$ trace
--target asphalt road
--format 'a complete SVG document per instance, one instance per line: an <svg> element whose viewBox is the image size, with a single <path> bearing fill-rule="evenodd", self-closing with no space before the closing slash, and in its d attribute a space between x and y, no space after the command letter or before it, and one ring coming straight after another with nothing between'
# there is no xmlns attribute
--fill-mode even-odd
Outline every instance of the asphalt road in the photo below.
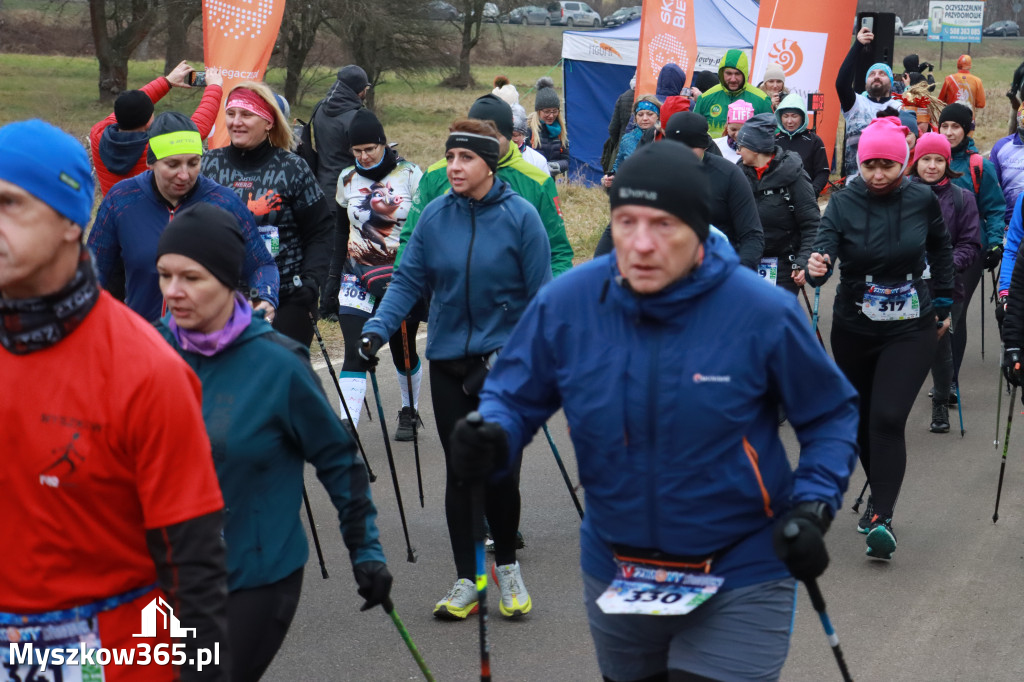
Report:
<svg viewBox="0 0 1024 682"><path fill-rule="evenodd" d="M950 435L930 434L929 381L922 389L907 426L908 470L893 524L900 545L891 564L866 559L864 537L855 531L858 516L849 509L864 480L860 471L852 478L844 506L827 537L832 564L819 582L853 677L858 680L1018 680L1024 677L1024 648L1020 647L1024 557L1024 431L1012 439L998 523L992 517L1008 399L1003 397L998 450L994 449L998 337L987 300L985 360L981 356L978 292L967 322L970 343L960 376L966 434L961 440L954 410ZM600 680L585 616L578 560L578 516L542 433L525 453L522 477L523 510L521 527L528 545L518 555L535 608L519 622L498 615L492 590L490 628L493 680ZM443 510L444 467L430 407L429 382L424 380L420 408L425 422L420 445L426 507L419 508L412 443L392 443L416 563L408 563L379 423L371 394L372 423L364 416L359 429L377 479L371 488L380 513L378 524L395 582L393 596L396 607L437 680L471 680L479 678L478 619L456 623L436 621L430 613L455 579ZM423 679L390 619L379 609L362 614L333 508L310 468L306 479L331 579L323 581L312 548L299 609L284 645L264 679L388 681ZM801 587L790 654L781 679L804 682L841 679L818 619ZM389 432L393 432L401 396L387 357L381 359L380 382ZM575 482L575 459L562 414L549 421L550 431ZM828 343L833 283L821 295L821 328ZM799 447L788 425L782 431L792 462ZM337 401L329 375L319 372L333 402Z"/></svg>

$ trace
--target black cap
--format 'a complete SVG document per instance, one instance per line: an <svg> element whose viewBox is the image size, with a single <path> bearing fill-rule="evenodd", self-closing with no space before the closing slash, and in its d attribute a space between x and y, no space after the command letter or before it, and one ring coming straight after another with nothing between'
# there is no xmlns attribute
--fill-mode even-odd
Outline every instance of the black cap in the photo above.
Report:
<svg viewBox="0 0 1024 682"><path fill-rule="evenodd" d="M508 139L512 138L514 129L512 109L506 102L495 95L489 93L475 100L468 113L469 118L493 122L499 133Z"/></svg>
<svg viewBox="0 0 1024 682"><path fill-rule="evenodd" d="M120 129L125 130L134 130L142 128L148 123L154 112L154 106L153 102L146 93L140 90L127 90L119 94L114 105L115 118Z"/></svg>
<svg viewBox="0 0 1024 682"><path fill-rule="evenodd" d="M366 87L370 85L366 72L360 67L356 65L347 65L339 70L337 74L337 79L349 87L357 94L361 93Z"/></svg>
<svg viewBox="0 0 1024 682"><path fill-rule="evenodd" d="M246 253L245 241L235 217L224 209L209 203L201 202L181 211L168 224L161 235L157 245L156 261L164 254L179 254L194 260L204 267L217 279L231 289L236 289L239 285Z"/></svg>
<svg viewBox="0 0 1024 682"><path fill-rule="evenodd" d="M365 108L357 110L349 126L348 136L351 146L369 144L386 144L386 136L382 125L373 112Z"/></svg>
<svg viewBox="0 0 1024 682"><path fill-rule="evenodd" d="M705 148L713 143L708 132L708 123L704 117L694 112L687 111L674 113L669 119L664 128L666 138L672 140L680 142L693 148Z"/></svg>
<svg viewBox="0 0 1024 682"><path fill-rule="evenodd" d="M700 162L687 146L672 140L664 140L638 148L619 167L610 189L611 210L624 205L642 205L666 211L688 224L702 241L706 240L709 230L708 182Z"/></svg>

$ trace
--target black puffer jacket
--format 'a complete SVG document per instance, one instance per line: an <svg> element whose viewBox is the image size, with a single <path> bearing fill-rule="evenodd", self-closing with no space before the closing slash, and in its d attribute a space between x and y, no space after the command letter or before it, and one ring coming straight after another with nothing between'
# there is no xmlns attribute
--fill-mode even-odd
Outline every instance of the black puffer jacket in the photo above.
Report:
<svg viewBox="0 0 1024 682"><path fill-rule="evenodd" d="M348 130L356 111L363 107L363 102L354 90L339 79L333 85L324 99L318 104L311 122L313 143L318 155L317 180L325 196L331 199L329 203L333 205L340 173L344 168L354 165L354 158L351 152Z"/></svg>
<svg viewBox="0 0 1024 682"><path fill-rule="evenodd" d="M749 183L756 202L764 237L763 257L786 257L793 255L798 266L805 267L820 221L820 214L811 185L799 156L776 145L773 158L759 180L755 168L744 165L740 166Z"/></svg>
<svg viewBox="0 0 1024 682"><path fill-rule="evenodd" d="M761 259L764 246L764 237L754 198L750 186L739 167L718 156L705 152L702 165L707 176L710 192L709 197L710 223L725 233L744 266L756 270Z"/></svg>
<svg viewBox="0 0 1024 682"><path fill-rule="evenodd" d="M1012 273L1001 333L1006 348L1021 348L1024 341L1024 242L1022 242Z"/></svg>
<svg viewBox="0 0 1024 682"><path fill-rule="evenodd" d="M934 321L931 294L921 277L928 257L936 297L953 298L953 257L949 234L937 199L929 188L904 178L900 186L887 195L879 196L870 193L862 177L856 176L843 191L833 195L823 216L812 251L829 255L833 264L839 261L840 277L834 304L834 325L849 331L872 336L890 336L930 326ZM910 274L919 297L920 319L878 322L868 319L861 311L867 276L871 276L875 284L903 285ZM821 286L830 278L831 270L822 278L806 277L811 286Z"/></svg>

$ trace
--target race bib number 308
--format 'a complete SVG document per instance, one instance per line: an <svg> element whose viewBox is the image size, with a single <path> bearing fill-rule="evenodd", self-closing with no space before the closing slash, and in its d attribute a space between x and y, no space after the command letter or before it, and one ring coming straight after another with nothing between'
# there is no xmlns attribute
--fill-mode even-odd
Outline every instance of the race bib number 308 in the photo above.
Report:
<svg viewBox="0 0 1024 682"><path fill-rule="evenodd" d="M361 313L372 314L376 301L375 297L359 285L358 279L350 275L346 275L342 281L338 299L340 307L353 309Z"/></svg>

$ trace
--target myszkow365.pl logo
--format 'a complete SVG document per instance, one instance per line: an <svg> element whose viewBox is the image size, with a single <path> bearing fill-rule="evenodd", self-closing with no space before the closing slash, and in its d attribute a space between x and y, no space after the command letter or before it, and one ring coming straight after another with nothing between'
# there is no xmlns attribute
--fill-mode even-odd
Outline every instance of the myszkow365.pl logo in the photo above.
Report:
<svg viewBox="0 0 1024 682"><path fill-rule="evenodd" d="M163 643L153 646L146 642L141 642L134 647L122 648L108 648L90 645L99 641L95 638L80 638L77 643L63 641L56 646L46 644L47 637L43 627L38 642L10 643L8 667L27 665L45 674L47 667L62 670L66 667L94 668L109 665L158 665L195 666L197 671L202 671L206 666L219 665L219 641L211 648L196 649L194 658L188 656L184 643ZM158 619L171 637L181 638L194 637L197 629L182 627L171 606L161 597L156 597L141 612L141 632L132 636L136 638L156 638L158 627ZM58 624L57 629L67 629Z"/></svg>

